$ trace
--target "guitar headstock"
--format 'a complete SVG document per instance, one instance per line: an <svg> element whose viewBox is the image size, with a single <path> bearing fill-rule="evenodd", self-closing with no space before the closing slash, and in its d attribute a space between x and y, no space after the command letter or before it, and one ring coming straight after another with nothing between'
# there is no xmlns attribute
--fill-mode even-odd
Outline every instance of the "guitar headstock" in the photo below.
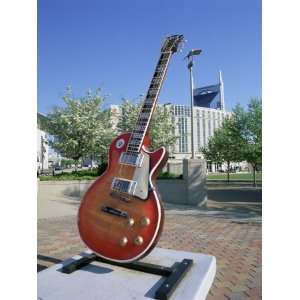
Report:
<svg viewBox="0 0 300 300"><path fill-rule="evenodd" d="M170 52L174 53L178 51L178 49L181 49L184 42L184 36L182 35L171 35L173 36L168 36L165 40L163 45L161 49L161 52Z"/></svg>

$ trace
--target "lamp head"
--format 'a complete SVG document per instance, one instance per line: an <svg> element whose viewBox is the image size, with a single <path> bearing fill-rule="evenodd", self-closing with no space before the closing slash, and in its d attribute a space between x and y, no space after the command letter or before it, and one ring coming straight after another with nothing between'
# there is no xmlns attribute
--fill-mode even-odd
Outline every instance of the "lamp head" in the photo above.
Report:
<svg viewBox="0 0 300 300"><path fill-rule="evenodd" d="M196 55L200 55L202 51L202 49L192 49L187 55L185 58L189 58Z"/></svg>

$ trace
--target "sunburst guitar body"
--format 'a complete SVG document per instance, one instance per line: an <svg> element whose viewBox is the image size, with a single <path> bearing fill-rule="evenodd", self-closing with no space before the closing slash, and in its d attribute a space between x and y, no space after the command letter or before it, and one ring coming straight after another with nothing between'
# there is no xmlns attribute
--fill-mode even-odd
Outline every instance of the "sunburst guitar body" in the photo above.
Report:
<svg viewBox="0 0 300 300"><path fill-rule="evenodd" d="M125 152L131 134L124 134L117 137L112 143L109 150L109 164L105 173L94 182L85 195L80 206L78 217L78 223L80 235L85 244L97 254L103 258L119 262L129 262L140 258L146 255L154 247L157 242L162 229L164 218L164 213L159 194L155 184L155 178L163 166L167 159L167 153L165 149L161 148L153 152L147 151L147 144L148 138L146 138L141 150L139 154L142 158L141 167L136 167L120 163L121 154ZM122 189L122 183L125 188L135 181L138 181L134 192L125 193ZM144 195L142 200L133 193L139 193ZM122 178L123 182L115 183L117 178Z"/></svg>
<svg viewBox="0 0 300 300"><path fill-rule="evenodd" d="M151 153L150 148L149 125L166 72L171 55L176 51L183 39L183 35L174 35L166 38L161 50L161 54L158 62L146 97L140 111L136 126L132 133L123 134L114 139L109 149L108 164L107 170L92 184L82 199L78 214L78 226L80 235L85 244L98 255L107 260L123 263L127 263L140 259L149 253L156 244L161 233L164 220L164 211L155 182L157 176L167 160L167 152L164 146Z"/></svg>

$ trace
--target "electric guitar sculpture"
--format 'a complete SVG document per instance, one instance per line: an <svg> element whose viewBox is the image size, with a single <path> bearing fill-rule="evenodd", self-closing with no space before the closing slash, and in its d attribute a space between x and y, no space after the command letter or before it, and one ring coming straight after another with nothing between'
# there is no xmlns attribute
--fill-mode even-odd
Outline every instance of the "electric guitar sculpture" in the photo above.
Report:
<svg viewBox="0 0 300 300"><path fill-rule="evenodd" d="M174 35L166 38L161 50L161 54L154 73L150 86L139 115L136 127L132 133L122 134L115 138L109 148L109 163L105 173L93 183L84 196L78 214L78 226L80 235L85 244L100 257L113 261L127 263L141 258L148 254L156 244L161 233L164 219L164 212L156 186L154 181L167 160L168 156L165 148L163 147L153 152L149 152L150 139L148 131L150 122L171 56L183 41L183 35Z"/></svg>

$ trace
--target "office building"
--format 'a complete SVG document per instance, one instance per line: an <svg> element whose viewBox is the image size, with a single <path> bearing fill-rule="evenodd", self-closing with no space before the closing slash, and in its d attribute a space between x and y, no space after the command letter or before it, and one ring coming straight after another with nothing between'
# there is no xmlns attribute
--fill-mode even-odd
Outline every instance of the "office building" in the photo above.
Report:
<svg viewBox="0 0 300 300"><path fill-rule="evenodd" d="M194 118L193 122L194 128L194 145L196 157L202 157L201 152L201 148L206 146L209 140L213 135L215 130L221 126L226 117L230 117L231 113L218 109L194 106ZM170 110L171 110L175 125L175 130L174 134L178 137L174 148L172 151L171 156L175 159L191 158L191 109L189 106L181 105L170 105Z"/></svg>

